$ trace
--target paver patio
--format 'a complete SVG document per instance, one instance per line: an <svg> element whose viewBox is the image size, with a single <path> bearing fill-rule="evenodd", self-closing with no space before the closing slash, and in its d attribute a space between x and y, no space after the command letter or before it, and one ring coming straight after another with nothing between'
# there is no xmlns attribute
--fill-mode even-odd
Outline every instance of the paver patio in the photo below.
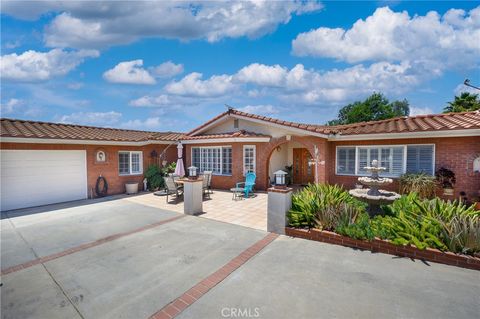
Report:
<svg viewBox="0 0 480 319"><path fill-rule="evenodd" d="M261 230L266 230L267 226L267 202L268 194L263 192L257 192L254 197L246 199L236 200L232 200L232 193L227 191L219 190L214 190L209 199L205 199L203 203L204 214L200 215L202 217ZM183 200L176 203L172 199L167 203L164 196L156 196L151 193L130 197L125 200L157 208L183 213Z"/></svg>
<svg viewBox="0 0 480 319"><path fill-rule="evenodd" d="M7 215L1 221L2 271L20 263L26 267L2 275L1 300L2 318L147 318L155 314L160 318L170 318L170 314L180 318L221 318L232 313L232 309L247 311L255 315L257 310L260 318L464 318L475 318L480 312L480 272L439 264L416 261L283 236L275 237L263 231L200 217L188 216L142 204L132 202L133 196L105 202L88 202L81 206L42 208L40 212L27 214L17 211Z"/></svg>

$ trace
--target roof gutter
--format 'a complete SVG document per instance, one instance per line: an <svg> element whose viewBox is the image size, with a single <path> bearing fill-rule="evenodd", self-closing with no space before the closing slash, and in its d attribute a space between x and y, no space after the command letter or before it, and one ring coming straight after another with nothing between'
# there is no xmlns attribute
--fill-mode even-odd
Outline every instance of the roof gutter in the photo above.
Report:
<svg viewBox="0 0 480 319"><path fill-rule="evenodd" d="M461 130L454 130L434 131L416 132L394 133L370 134L343 135L339 134L333 134L328 137L328 141L347 141L370 140L379 140L394 139L417 138L438 138L455 137L459 137L480 136L480 129L463 129Z"/></svg>
<svg viewBox="0 0 480 319"><path fill-rule="evenodd" d="M132 146L143 146L153 144L165 144L176 143L177 141L171 142L173 141L150 140L140 141L119 141L97 140L86 140L64 139L36 138L9 137L1 137L0 140L1 143L21 143L44 144L62 144L85 145L109 145Z"/></svg>

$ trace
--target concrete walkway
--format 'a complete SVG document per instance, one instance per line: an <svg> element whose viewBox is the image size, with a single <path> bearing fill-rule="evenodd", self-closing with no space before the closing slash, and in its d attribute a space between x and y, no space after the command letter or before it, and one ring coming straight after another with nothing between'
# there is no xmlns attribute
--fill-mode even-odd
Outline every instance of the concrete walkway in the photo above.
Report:
<svg viewBox="0 0 480 319"><path fill-rule="evenodd" d="M9 213L1 222L2 270L14 269L2 275L1 300L2 318L147 318L155 314L160 318L169 318L173 309L178 318L223 318L227 317L292 318L475 318L480 312L480 272L432 263L428 265L421 262L282 236L265 241L267 232L202 218L187 216L132 202L124 198L115 201L95 202L68 208L53 206L50 212L47 207L35 215L30 211Z"/></svg>

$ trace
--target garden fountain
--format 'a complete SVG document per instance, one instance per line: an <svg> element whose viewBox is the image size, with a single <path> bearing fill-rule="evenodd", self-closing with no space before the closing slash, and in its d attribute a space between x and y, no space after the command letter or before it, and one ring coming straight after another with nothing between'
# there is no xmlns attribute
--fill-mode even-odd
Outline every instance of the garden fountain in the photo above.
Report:
<svg viewBox="0 0 480 319"><path fill-rule="evenodd" d="M394 180L387 178L379 177L379 172L385 170L384 166L379 168L377 160L373 160L370 166L364 167L364 169L372 173L370 177L362 177L358 178L358 182L370 188L359 188L350 190L349 193L356 198L367 203L368 205L368 212L371 217L382 214L381 205L385 205L390 204L397 199L401 197L398 193L386 191L378 188L385 185L391 184Z"/></svg>

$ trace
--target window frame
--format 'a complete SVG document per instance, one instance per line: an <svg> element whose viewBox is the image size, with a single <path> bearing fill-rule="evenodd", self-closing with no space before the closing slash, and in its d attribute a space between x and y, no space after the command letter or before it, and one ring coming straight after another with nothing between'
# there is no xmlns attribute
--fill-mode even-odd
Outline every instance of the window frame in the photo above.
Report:
<svg viewBox="0 0 480 319"><path fill-rule="evenodd" d="M256 173L256 145L243 145L243 152L242 156L243 168L243 173L244 177L246 175L245 162L246 149L248 148L252 148L253 150L253 173L257 174Z"/></svg>
<svg viewBox="0 0 480 319"><path fill-rule="evenodd" d="M219 146L197 146L191 147L190 152L190 162L192 166L194 162L193 158L194 150L194 149L198 149L199 151L199 157L200 155L199 161L200 167L198 167L199 174L200 173L202 172L201 167L203 158L203 154L202 150L205 149L218 149L221 151L219 152L220 156L219 158L220 162L219 164L220 169L220 173L212 172L212 175L219 176L232 176L233 166L233 149L231 145L223 145ZM231 159L230 163L231 167L231 172L229 173L224 173L223 170L223 149L226 148L230 148L231 152Z"/></svg>
<svg viewBox="0 0 480 319"><path fill-rule="evenodd" d="M436 144L432 143L422 143L418 144L389 144L381 145L346 145L336 146L335 151L335 175L342 176L369 176L369 174L359 174L359 149L364 148L368 149L369 148L383 148L402 147L403 151L402 174L405 174L407 169L407 150L408 146L432 146L432 171L434 174L435 169ZM338 149L342 148L355 148L355 169L354 174L346 173L338 173ZM385 176L392 178L399 178L401 175L382 174Z"/></svg>
<svg viewBox="0 0 480 319"><path fill-rule="evenodd" d="M118 172L119 176L130 176L143 175L143 151L125 151L121 150L123 151L118 151L118 158L117 156L118 162ZM129 172L127 173L120 173L120 154L128 154L128 157L129 161L128 166ZM138 154L139 156L139 171L137 172L133 172L133 166L132 155L134 154Z"/></svg>

